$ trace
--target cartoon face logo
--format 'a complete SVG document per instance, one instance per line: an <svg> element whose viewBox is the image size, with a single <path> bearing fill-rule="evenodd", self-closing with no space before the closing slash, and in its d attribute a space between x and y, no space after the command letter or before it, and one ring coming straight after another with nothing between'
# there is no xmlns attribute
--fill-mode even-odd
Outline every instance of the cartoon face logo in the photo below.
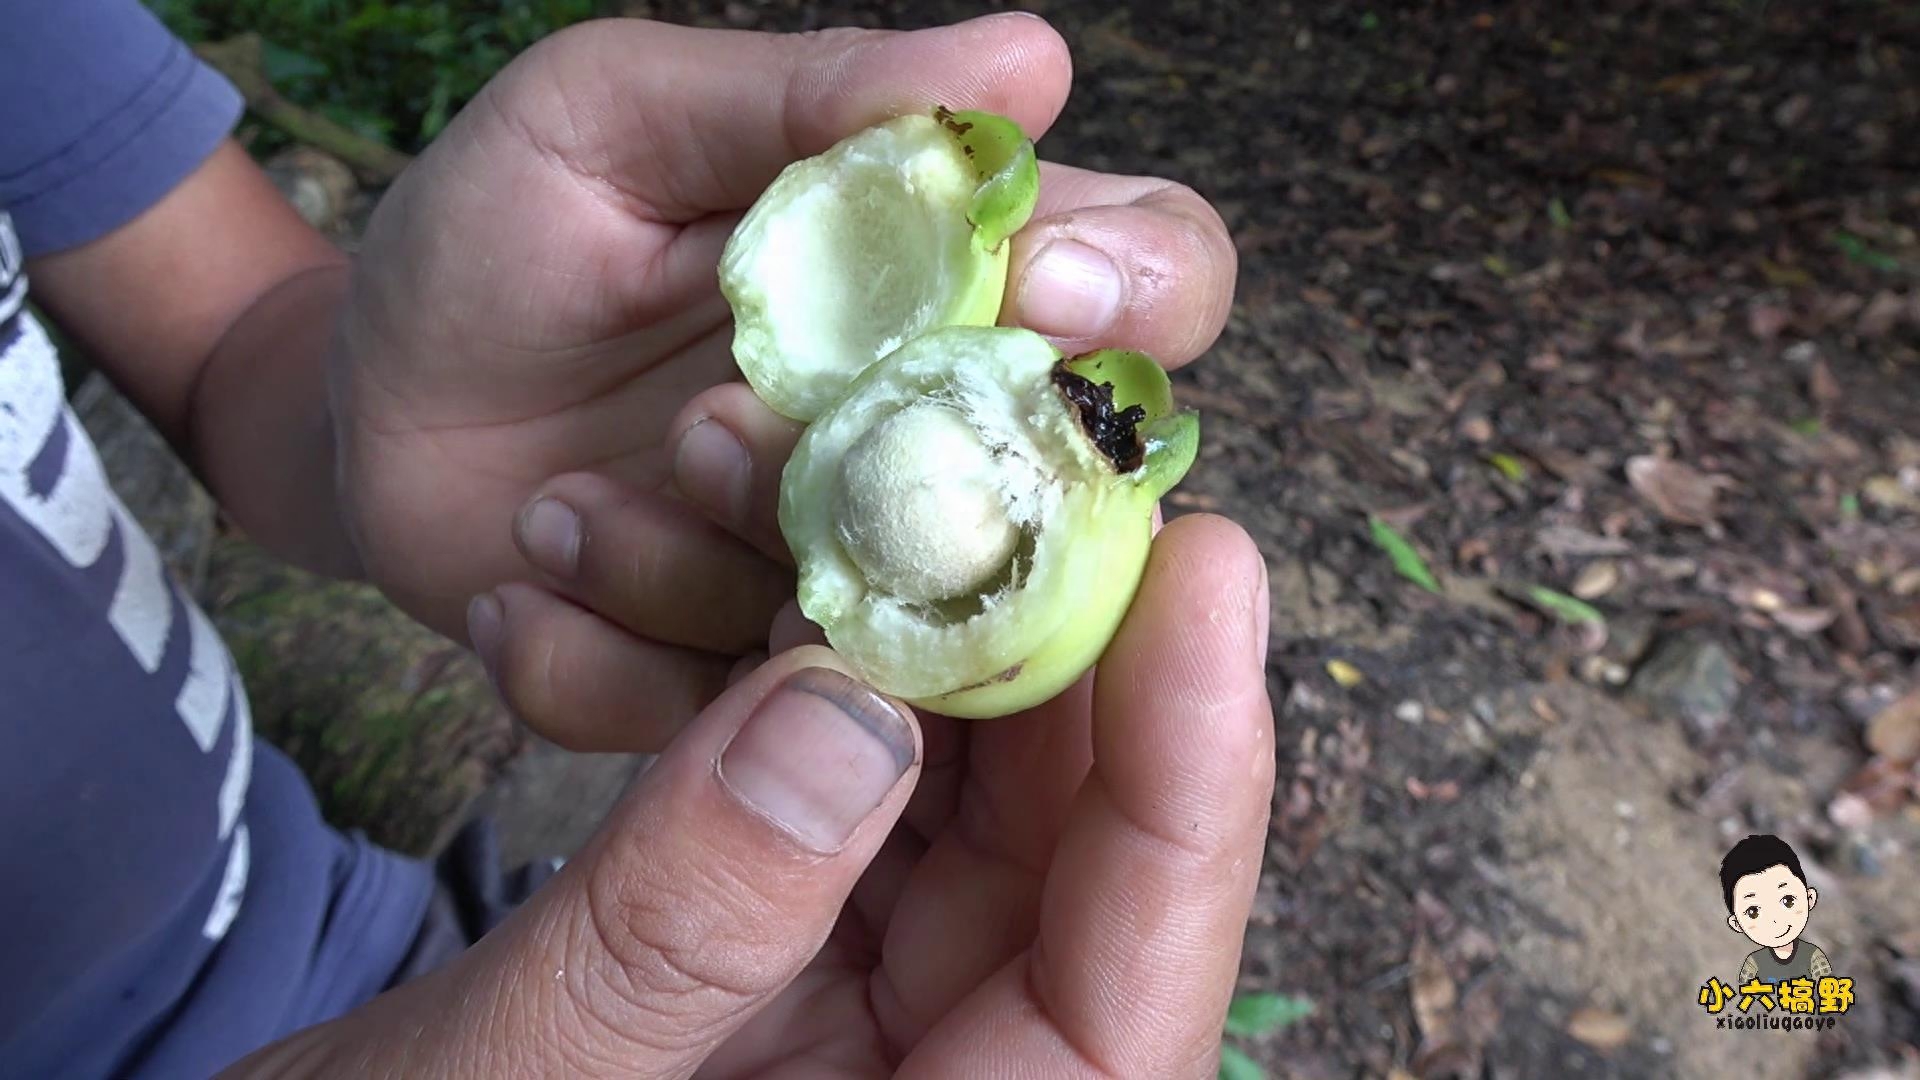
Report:
<svg viewBox="0 0 1920 1080"><path fill-rule="evenodd" d="M1819 898L1817 890L1810 886L1795 851L1784 841L1774 835L1749 835L1734 846L1721 862L1720 877L1728 913L1728 926L1757 946L1744 960L1739 973L1740 986L1757 977L1761 982L1776 985L1799 979L1817 980L1832 974L1825 952L1802 936Z"/></svg>
<svg viewBox="0 0 1920 1080"><path fill-rule="evenodd" d="M1797 940L1806 927L1811 910L1817 901L1817 890L1807 886L1786 864L1777 864L1758 873L1745 875L1735 882L1734 911L1728 918L1731 926L1761 947L1781 947Z"/></svg>
<svg viewBox="0 0 1920 1080"><path fill-rule="evenodd" d="M1810 886L1796 853L1785 841L1774 835L1748 835L1729 851L1719 867L1723 894L1728 911L1727 926L1757 947L1745 956L1732 987L1715 977L1701 987L1697 1001L1725 1027L1753 1029L1831 1028L1835 1014L1845 1013L1853 1004L1852 978L1836 977L1823 949L1802 937L1820 894ZM1779 1010L1784 1016L1761 1015Z"/></svg>

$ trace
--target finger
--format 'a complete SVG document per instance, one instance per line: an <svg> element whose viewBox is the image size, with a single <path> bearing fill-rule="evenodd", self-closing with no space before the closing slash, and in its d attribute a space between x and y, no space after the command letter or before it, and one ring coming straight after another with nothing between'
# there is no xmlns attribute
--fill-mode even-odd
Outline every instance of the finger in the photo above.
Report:
<svg viewBox="0 0 1920 1080"><path fill-rule="evenodd" d="M789 599L775 615L769 635L769 652L777 653L805 645L828 645L827 639L821 627L809 620L801 611L796 600Z"/></svg>
<svg viewBox="0 0 1920 1080"><path fill-rule="evenodd" d="M729 382L709 389L689 401L669 427L668 445L673 448L673 481L678 491L713 520L773 559L791 565L791 558L777 521L781 474L805 426L770 410L745 383Z"/></svg>
<svg viewBox="0 0 1920 1080"><path fill-rule="evenodd" d="M549 587L634 634L668 644L738 655L764 644L771 619L793 591L791 573L688 508L664 496L631 489L594 474L579 473L560 476L542 486L515 517L515 544Z"/></svg>
<svg viewBox="0 0 1920 1080"><path fill-rule="evenodd" d="M1087 719L1092 683L1086 679L1045 705L1008 720L973 724L967 732L964 773L943 778L959 784L956 797L942 807L939 775L929 767L907 813L910 825L938 825L931 845L892 916L882 968L874 978L875 1013L892 1045L913 1045L954 1006L1030 945L1037 928L1048 864L1091 763L1092 751ZM952 933L954 926L969 927L965 936Z"/></svg>
<svg viewBox="0 0 1920 1080"><path fill-rule="evenodd" d="M516 717L545 738L565 748L583 752L655 753L662 749L689 720L716 697L727 684L731 658L667 645L643 639L572 603L531 585L509 584L475 598L468 611L468 635L497 690Z"/></svg>
<svg viewBox="0 0 1920 1080"><path fill-rule="evenodd" d="M1075 806L1049 872L1036 944L934 1030L902 1067L901 1076L970 1045L983 1075L1021 1070L1049 1075L1210 1076L1262 857L1274 772L1272 721L1263 672L1260 614L1267 604L1261 558L1247 534L1223 519L1197 514L1171 522L1154 544L1147 579L1095 679L1094 769Z"/></svg>
<svg viewBox="0 0 1920 1080"><path fill-rule="evenodd" d="M839 29L808 34L775 34L691 28L636 20L595 22L552 36L509 72L492 99L521 136L641 217L676 223L749 205L787 163L821 152L846 135L894 116L939 105L984 109L1010 116L1036 137L1050 125L1064 104L1071 75L1066 45L1044 21L1028 15L1002 15L913 32Z"/></svg>
<svg viewBox="0 0 1920 1080"><path fill-rule="evenodd" d="M919 757L912 716L844 674L834 653L809 648L778 656L707 709L635 784L594 839L529 904L449 967L393 991L343 1024L334 1041L343 1071L406 1074L638 1076L685 1076L798 974L826 939L859 877L884 840L906 801Z"/></svg>
<svg viewBox="0 0 1920 1080"><path fill-rule="evenodd" d="M1237 253L1219 214L1194 190L1171 181L1115 176L1049 164L1043 170L1040 205L1028 226L1015 236L1002 322L1046 334L1068 353L1113 346L1146 352L1171 368L1185 364L1204 352L1219 336L1232 304L1237 272Z"/></svg>

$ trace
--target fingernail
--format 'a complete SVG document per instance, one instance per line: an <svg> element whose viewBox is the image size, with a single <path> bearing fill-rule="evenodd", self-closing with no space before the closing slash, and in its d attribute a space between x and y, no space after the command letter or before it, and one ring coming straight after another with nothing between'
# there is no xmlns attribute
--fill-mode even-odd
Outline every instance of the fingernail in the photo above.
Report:
<svg viewBox="0 0 1920 1080"><path fill-rule="evenodd" d="M470 643L491 678L496 669L504 619L503 606L497 597L490 592L477 595L470 601L467 613L467 626Z"/></svg>
<svg viewBox="0 0 1920 1080"><path fill-rule="evenodd" d="M1072 339L1092 337L1108 329L1119 315L1123 300L1124 283L1117 267L1104 253L1077 241L1061 239L1048 243L1026 268L1018 297L1023 325L1048 336Z"/></svg>
<svg viewBox="0 0 1920 1080"><path fill-rule="evenodd" d="M515 527L520 545L528 558L539 569L559 577L570 578L578 571L582 532L579 516L571 507L555 498L543 496L528 504L517 517Z"/></svg>
<svg viewBox="0 0 1920 1080"><path fill-rule="evenodd" d="M720 422L709 417L699 421L681 437L674 459L674 480L682 494L726 523L744 522L749 497L751 460L745 445Z"/></svg>
<svg viewBox="0 0 1920 1080"><path fill-rule="evenodd" d="M826 855L838 851L892 790L914 759L914 741L910 723L888 700L843 673L825 668L807 668L790 675L759 705L721 755L718 766L720 783L745 805L809 849Z"/></svg>

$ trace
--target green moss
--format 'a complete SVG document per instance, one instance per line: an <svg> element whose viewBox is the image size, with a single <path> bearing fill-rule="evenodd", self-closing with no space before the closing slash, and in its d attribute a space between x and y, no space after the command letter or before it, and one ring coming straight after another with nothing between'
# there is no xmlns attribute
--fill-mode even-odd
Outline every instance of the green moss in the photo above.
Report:
<svg viewBox="0 0 1920 1080"><path fill-rule="evenodd" d="M268 42L263 58L266 76L285 97L363 135L408 150L417 150L439 134L453 115L512 57L549 33L595 15L594 0L393 0L146 0L175 33L190 42L217 41L251 30Z"/></svg>
<svg viewBox="0 0 1920 1080"><path fill-rule="evenodd" d="M476 661L464 650L406 617L369 586L326 581L292 570L242 541L217 542L209 562L205 603L227 641L249 693L258 734L293 758L313 783L327 818L341 828L364 830L376 841L407 852L426 853L457 824L471 800L522 744L518 729L505 713Z"/></svg>

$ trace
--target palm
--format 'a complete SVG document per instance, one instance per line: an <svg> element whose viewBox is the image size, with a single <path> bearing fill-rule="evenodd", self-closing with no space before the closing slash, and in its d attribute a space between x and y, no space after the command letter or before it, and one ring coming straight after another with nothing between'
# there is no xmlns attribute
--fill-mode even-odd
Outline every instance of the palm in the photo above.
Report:
<svg viewBox="0 0 1920 1080"><path fill-rule="evenodd" d="M336 404L351 418L347 457L357 538L370 575L419 617L444 630L457 626L469 596L525 570L507 531L514 513L539 484L560 473L590 469L642 493L660 489L670 468L662 443L671 419L692 396L730 376L729 317L711 273L733 218L707 215L683 225L650 220L524 148L499 111L476 107L384 200L366 235L359 285L335 382Z"/></svg>

